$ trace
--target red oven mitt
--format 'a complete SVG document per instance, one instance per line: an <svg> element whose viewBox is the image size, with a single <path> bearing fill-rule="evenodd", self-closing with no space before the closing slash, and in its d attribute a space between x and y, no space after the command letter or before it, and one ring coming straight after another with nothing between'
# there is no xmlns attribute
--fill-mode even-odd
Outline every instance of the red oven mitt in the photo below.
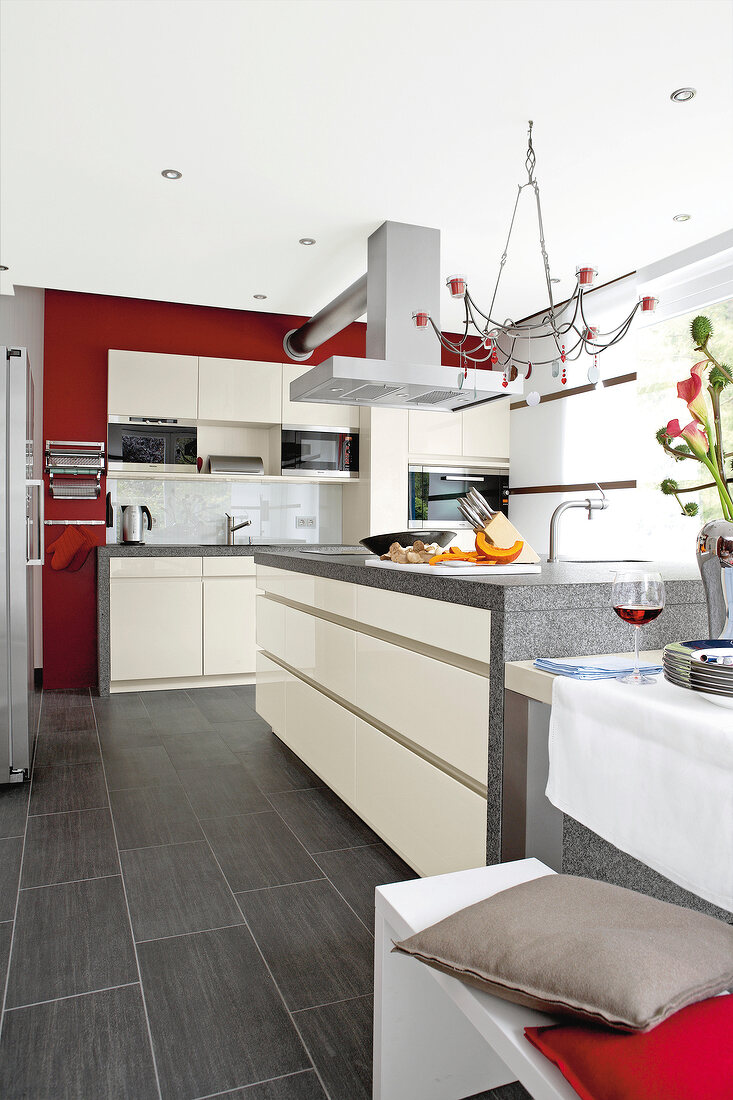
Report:
<svg viewBox="0 0 733 1100"><path fill-rule="evenodd" d="M84 527L70 526L47 548L47 555L52 558L51 569L58 571L63 570L78 571L84 564L88 555L93 548L94 542L88 531Z"/></svg>

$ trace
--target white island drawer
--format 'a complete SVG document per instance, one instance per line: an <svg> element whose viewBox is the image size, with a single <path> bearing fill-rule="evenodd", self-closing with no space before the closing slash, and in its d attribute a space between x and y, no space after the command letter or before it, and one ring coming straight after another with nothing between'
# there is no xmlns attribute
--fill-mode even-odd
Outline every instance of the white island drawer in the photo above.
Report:
<svg viewBox="0 0 733 1100"><path fill-rule="evenodd" d="M486 800L362 720L357 719L356 742L356 810L419 874L426 876L446 873L484 865L486 861Z"/></svg>
<svg viewBox="0 0 733 1100"><path fill-rule="evenodd" d="M489 683L487 678L362 633L357 636L357 682L356 701L359 709L465 774L481 783L487 782Z"/></svg>
<svg viewBox="0 0 733 1100"><path fill-rule="evenodd" d="M259 716L269 723L276 734L285 740L286 712L286 687L293 679L292 675L270 660L259 651L256 655L256 710Z"/></svg>
<svg viewBox="0 0 733 1100"><path fill-rule="evenodd" d="M338 794L353 805L355 790L355 741L356 719L352 713L304 682L294 678L287 684L286 733L283 738L298 756L307 764Z"/></svg>
<svg viewBox="0 0 733 1100"><path fill-rule="evenodd" d="M254 577L256 570L253 556L233 556L203 556L203 576L208 577L227 577L231 576L240 577Z"/></svg>

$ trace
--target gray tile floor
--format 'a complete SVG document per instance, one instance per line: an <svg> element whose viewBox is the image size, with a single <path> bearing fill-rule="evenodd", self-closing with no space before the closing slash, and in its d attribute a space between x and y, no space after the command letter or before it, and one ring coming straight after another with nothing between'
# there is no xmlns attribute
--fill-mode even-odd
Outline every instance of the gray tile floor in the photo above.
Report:
<svg viewBox="0 0 733 1100"><path fill-rule="evenodd" d="M188 1100L225 1095L233 1100L364 1100L371 1096L373 887L413 876L409 868L293 755L254 711L254 687L238 687L121 695L102 701L85 691L43 692L32 783L0 788L0 970L4 992L0 1040L0 1095L6 1100L132 1100ZM484 1095L504 1100L528 1094L511 1087Z"/></svg>

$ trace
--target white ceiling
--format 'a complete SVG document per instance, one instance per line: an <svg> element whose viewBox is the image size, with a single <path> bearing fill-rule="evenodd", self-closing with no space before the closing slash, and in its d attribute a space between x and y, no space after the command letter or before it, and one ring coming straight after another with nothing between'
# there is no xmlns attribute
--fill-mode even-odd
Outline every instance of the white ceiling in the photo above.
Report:
<svg viewBox="0 0 733 1100"><path fill-rule="evenodd" d="M243 309L312 314L366 270L366 237L386 218L440 228L444 274L464 272L479 303L490 297L524 160L527 119L533 118L549 258L560 292L571 288L576 262L593 262L604 282L733 226L733 70L731 66L733 3L721 0L294 0L3 0L0 262L11 267L4 282ZM542 306L543 294L531 196L526 193L516 249L511 251L495 313L517 317ZM694 85L699 95L688 105L672 104L669 93L681 85ZM458 316L444 291L442 324L452 327ZM168 166L183 171L183 180L167 183L159 173ZM677 212L694 215L686 225L671 221ZM318 238L312 249L297 244L305 235Z"/></svg>

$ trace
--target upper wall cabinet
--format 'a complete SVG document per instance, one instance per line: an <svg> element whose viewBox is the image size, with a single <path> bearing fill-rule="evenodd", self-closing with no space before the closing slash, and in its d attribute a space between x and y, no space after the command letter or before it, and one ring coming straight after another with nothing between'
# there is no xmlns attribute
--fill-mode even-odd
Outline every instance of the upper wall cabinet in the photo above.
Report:
<svg viewBox="0 0 733 1100"><path fill-rule="evenodd" d="M462 455L467 458L476 459L494 458L508 460L510 455L510 439L509 435L510 415L510 397L495 400L472 409L465 410L461 415L463 423Z"/></svg>
<svg viewBox="0 0 733 1100"><path fill-rule="evenodd" d="M410 410L409 415L409 451L412 455L435 456L460 456L462 452L462 414L447 412L423 412Z"/></svg>
<svg viewBox="0 0 733 1100"><path fill-rule="evenodd" d="M307 426L337 428L359 430L359 408L355 406L335 405L315 403L290 402L290 383L296 378L311 369L311 365L304 365L300 363L285 363L282 367L282 396L281 423L286 426Z"/></svg>
<svg viewBox="0 0 733 1100"><path fill-rule="evenodd" d="M198 392L198 420L226 421L244 424L280 424L282 366L278 363L219 358L199 357Z"/></svg>
<svg viewBox="0 0 733 1100"><path fill-rule="evenodd" d="M140 415L197 419L198 382L198 357L194 356L117 350L108 350L108 413L116 415Z"/></svg>

